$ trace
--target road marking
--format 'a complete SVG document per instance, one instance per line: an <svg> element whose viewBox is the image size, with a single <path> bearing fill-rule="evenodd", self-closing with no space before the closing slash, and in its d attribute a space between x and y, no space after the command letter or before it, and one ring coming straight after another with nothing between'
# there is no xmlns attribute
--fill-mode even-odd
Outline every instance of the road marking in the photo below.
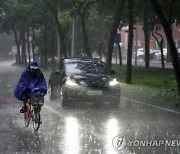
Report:
<svg viewBox="0 0 180 154"><path fill-rule="evenodd" d="M172 110L173 109L169 109L162 107L161 107L154 105L149 104L139 101L131 99L124 97L120 97L123 99L127 100L138 103L144 105L155 108L160 109L165 111L170 112L177 114L179 114L180 116L180 112Z"/></svg>
<svg viewBox="0 0 180 154"><path fill-rule="evenodd" d="M90 130L87 128L77 126L79 127L79 130L83 130L91 134L99 139L102 139L100 140L105 141L106 138L107 140L107 136L105 135L101 135L97 133L96 133L92 130ZM52 112L62 118L65 118L65 114L61 112L60 114L58 111L57 111L46 105L44 105L44 107ZM130 154L132 154L132 152L127 149L124 149L120 151L123 153ZM114 150L116 150L115 148Z"/></svg>
<svg viewBox="0 0 180 154"><path fill-rule="evenodd" d="M6 84L7 87L11 87L11 84Z"/></svg>

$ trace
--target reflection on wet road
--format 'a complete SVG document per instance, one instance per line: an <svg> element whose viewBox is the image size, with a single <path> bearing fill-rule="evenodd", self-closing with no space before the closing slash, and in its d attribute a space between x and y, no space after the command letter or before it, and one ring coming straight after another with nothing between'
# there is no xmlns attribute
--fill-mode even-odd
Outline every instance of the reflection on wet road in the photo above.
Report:
<svg viewBox="0 0 180 154"><path fill-rule="evenodd" d="M65 125L65 129L64 148L62 145L62 149L66 151L65 153L71 153L71 150L76 152L74 153L80 153L92 151L89 153L109 153L107 154L119 153L112 145L113 139L117 136L124 136L130 140L142 139L146 140L175 139L179 139L179 133L178 129L180 128L178 123L179 119L177 114L161 110L154 108L150 108L143 105L128 101L124 99L123 102L124 103L123 108L115 109L110 109L107 107L103 107L99 109L93 108L93 107L85 109L87 108L66 109L60 108L57 110L59 102L51 102L51 107L44 106L58 117L64 119ZM175 147L171 148L167 147L150 147L152 148L144 147L128 147L120 152L127 153L134 152L143 151L143 153L151 153L154 151L159 151L156 153L169 153L173 151L177 153L180 147ZM70 143L71 148L66 148ZM68 137L68 143L67 140L67 135ZM76 144L75 149L73 148ZM68 129L68 133L66 133Z"/></svg>
<svg viewBox="0 0 180 154"><path fill-rule="evenodd" d="M94 107L90 104L76 107L62 108L60 100L49 101L48 94L45 98L45 104L42 109L42 124L38 132L34 132L33 129L32 124L27 128L24 126L23 115L18 112L22 104L17 102L13 97L13 90L22 69L15 67L10 67L8 64L5 70L0 69L0 99L1 102L0 107L0 153L27 153L58 154L119 154L123 153L127 154L131 153L142 154L180 154L180 146L167 146L163 145L145 146L135 144L131 146L127 144L122 150L118 151L112 143L115 137L125 137L126 141L134 141L147 140L151 141L160 140L180 140L180 116L179 112L151 105L147 105L146 102L139 102L129 98L122 96L119 108L114 108L107 104L99 107ZM122 140L119 142L121 147L123 144Z"/></svg>

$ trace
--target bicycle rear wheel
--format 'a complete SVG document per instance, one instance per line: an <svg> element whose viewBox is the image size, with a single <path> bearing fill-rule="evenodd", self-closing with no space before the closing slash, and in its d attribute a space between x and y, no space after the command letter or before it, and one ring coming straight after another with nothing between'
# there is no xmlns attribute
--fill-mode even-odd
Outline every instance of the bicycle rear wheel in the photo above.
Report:
<svg viewBox="0 0 180 154"><path fill-rule="evenodd" d="M41 107L39 106L37 107L36 106L33 110L34 113L33 118L33 126L34 130L38 131L38 130L40 126L41 122L40 109L39 111L38 107Z"/></svg>

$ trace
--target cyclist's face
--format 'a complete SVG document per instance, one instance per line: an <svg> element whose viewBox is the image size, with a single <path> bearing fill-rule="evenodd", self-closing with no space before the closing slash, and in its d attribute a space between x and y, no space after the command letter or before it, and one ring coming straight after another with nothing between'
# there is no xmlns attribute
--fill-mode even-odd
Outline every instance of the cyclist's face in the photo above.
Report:
<svg viewBox="0 0 180 154"><path fill-rule="evenodd" d="M31 72L34 74L36 74L38 70L36 69L31 69Z"/></svg>

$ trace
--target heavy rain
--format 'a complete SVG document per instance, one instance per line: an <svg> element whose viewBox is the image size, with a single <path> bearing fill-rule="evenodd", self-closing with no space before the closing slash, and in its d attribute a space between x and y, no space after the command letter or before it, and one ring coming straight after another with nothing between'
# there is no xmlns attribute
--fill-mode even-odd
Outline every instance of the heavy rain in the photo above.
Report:
<svg viewBox="0 0 180 154"><path fill-rule="evenodd" d="M1 0L0 5L0 102L0 153L5 154L127 154L180 154L180 57L180 48L179 3L175 1L165 2L161 0L151 0L147 1L119 0L114 1L106 0L77 0L71 1L49 0L36 2L23 0ZM44 96L44 102L38 110L29 97L35 92ZM43 80L43 75L46 83L40 84ZM39 125L37 129L33 128L35 124ZM28 117L31 121L26 125ZM28 107L26 96L30 103ZM41 87L45 91L39 91ZM23 76L22 73L29 75ZM17 88L20 83L20 89Z"/></svg>

